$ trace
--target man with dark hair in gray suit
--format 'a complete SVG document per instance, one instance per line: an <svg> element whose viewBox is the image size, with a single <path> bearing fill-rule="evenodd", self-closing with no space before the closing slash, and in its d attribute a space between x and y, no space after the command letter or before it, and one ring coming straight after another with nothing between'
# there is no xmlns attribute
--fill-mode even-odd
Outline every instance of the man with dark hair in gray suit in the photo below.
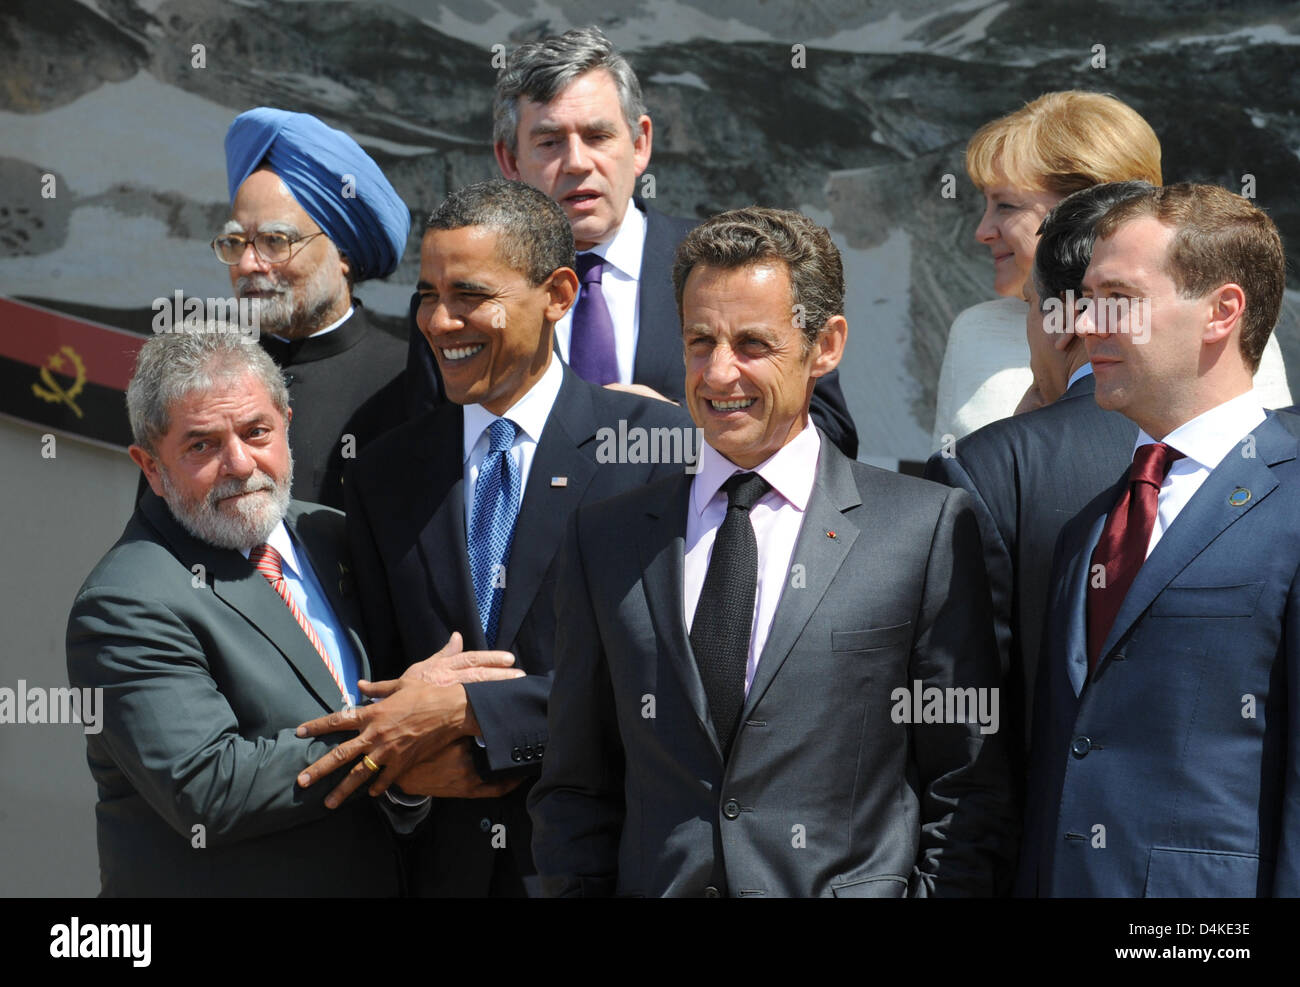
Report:
<svg viewBox="0 0 1300 987"><path fill-rule="evenodd" d="M686 351L686 405L705 439L697 475L671 477L576 512L557 576L555 669L546 760L528 803L535 824L534 853L544 892L554 895L883 897L994 894L1008 877L1015 832L996 714L998 664L976 522L966 493L849 461L809 420L813 383L839 364L847 334L841 261L827 231L796 213L754 207L718 215L691 232L678 250L673 274Z"/></svg>
<svg viewBox="0 0 1300 987"><path fill-rule="evenodd" d="M1031 276L1026 282L1027 336L1035 384L1048 406L989 424L930 458L924 476L970 492L979 521L1005 677L1004 718L1017 786L1024 783L1036 670L1054 548L1063 525L1126 469L1138 428L1121 414L1099 408L1093 398L1095 382L1082 341L1072 332L1081 283L1091 257L1095 224L1112 205L1151 189L1145 181L1106 183L1076 192L1057 205L1043 221Z"/></svg>

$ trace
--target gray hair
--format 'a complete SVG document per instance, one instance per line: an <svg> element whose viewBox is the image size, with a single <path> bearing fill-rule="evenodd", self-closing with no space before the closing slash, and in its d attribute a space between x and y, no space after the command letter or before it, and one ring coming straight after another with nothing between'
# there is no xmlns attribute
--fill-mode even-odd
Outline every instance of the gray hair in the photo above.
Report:
<svg viewBox="0 0 1300 987"><path fill-rule="evenodd" d="M561 207L548 196L523 182L494 179L473 184L451 194L426 221L428 230L451 230L480 226L496 231L498 257L512 269L524 275L534 287L540 285L558 268L576 266L575 249L571 226Z"/></svg>
<svg viewBox="0 0 1300 987"><path fill-rule="evenodd" d="M547 104L579 76L596 69L603 69L609 73L615 84L623 114L634 140L639 118L647 113L638 79L627 61L598 28L591 26L522 45L510 55L498 76L493 99L493 143L503 143L512 155L517 153L518 104L520 97Z"/></svg>
<svg viewBox="0 0 1300 987"><path fill-rule="evenodd" d="M234 326L210 319L200 331L180 331L160 333L147 340L138 355L134 372L126 392L127 409L134 442L155 456L158 442L170 428L170 412L176 402L192 393L211 389L217 381L235 379L249 373L261 381L277 410L284 416L289 408L288 391L282 375L270 357L254 340Z"/></svg>
<svg viewBox="0 0 1300 987"><path fill-rule="evenodd" d="M774 260L785 263L790 281L792 310L801 305L804 355L808 354L830 317L843 314L845 289L841 257L827 230L798 212L753 206L716 215L691 231L677 248L672 275L679 318L682 314L684 287L691 270L697 265L729 270Z"/></svg>

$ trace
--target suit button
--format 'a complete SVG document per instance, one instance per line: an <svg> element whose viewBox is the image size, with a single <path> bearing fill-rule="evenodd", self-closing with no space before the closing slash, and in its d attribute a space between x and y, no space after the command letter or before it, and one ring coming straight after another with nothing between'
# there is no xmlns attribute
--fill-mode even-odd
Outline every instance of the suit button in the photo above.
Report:
<svg viewBox="0 0 1300 987"><path fill-rule="evenodd" d="M539 743L536 748L536 753L539 758L543 756L545 749L545 745Z"/></svg>
<svg viewBox="0 0 1300 987"><path fill-rule="evenodd" d="M1089 737L1084 736L1080 736L1073 739L1071 743L1071 751L1076 757L1081 758L1087 755L1092 748L1092 743Z"/></svg>
<svg viewBox="0 0 1300 987"><path fill-rule="evenodd" d="M486 818L481 819L479 824L481 831L486 832L490 831L492 825L490 819L485 817Z"/></svg>
<svg viewBox="0 0 1300 987"><path fill-rule="evenodd" d="M707 886L703 892L703 897L708 898L720 898L721 896L719 889L713 886Z"/></svg>
<svg viewBox="0 0 1300 987"><path fill-rule="evenodd" d="M523 757L521 750L516 746L512 751L512 760L516 762L522 761Z"/></svg>
<svg viewBox="0 0 1300 987"><path fill-rule="evenodd" d="M735 820L740 814L740 807L738 803L735 799L728 799L723 806L723 813L726 818Z"/></svg>
<svg viewBox="0 0 1300 987"><path fill-rule="evenodd" d="M530 744L524 748L524 756L525 760L531 760L535 757L535 753L534 749Z"/></svg>

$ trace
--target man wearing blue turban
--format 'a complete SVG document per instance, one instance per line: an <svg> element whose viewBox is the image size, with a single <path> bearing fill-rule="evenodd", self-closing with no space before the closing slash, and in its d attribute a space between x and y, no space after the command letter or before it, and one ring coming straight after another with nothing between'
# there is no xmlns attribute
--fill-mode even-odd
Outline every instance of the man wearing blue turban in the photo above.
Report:
<svg viewBox="0 0 1300 987"><path fill-rule="evenodd" d="M231 216L212 244L218 259L228 265L235 295L250 301L263 346L285 373L294 414L290 435L296 468L292 492L295 498L342 508L342 468L373 438L406 419L405 342L371 325L353 291L355 283L392 274L401 259L410 226L410 212L373 159L349 136L306 114L259 106L237 116L226 135L225 145Z"/></svg>

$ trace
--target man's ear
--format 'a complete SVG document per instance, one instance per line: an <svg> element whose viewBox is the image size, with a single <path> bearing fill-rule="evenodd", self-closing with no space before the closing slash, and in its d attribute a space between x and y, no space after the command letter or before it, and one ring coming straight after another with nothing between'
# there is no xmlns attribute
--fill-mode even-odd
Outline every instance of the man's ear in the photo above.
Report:
<svg viewBox="0 0 1300 987"><path fill-rule="evenodd" d="M164 496L159 465L156 459L142 447L134 444L128 448L128 455L141 469L152 491L160 497Z"/></svg>
<svg viewBox="0 0 1300 987"><path fill-rule="evenodd" d="M835 315L828 319L824 327L819 334L813 350L813 363L811 376L815 378L823 376L837 367L842 358L847 339L847 321L843 315Z"/></svg>
<svg viewBox="0 0 1300 987"><path fill-rule="evenodd" d="M553 324L559 321L573 304L580 286L578 276L573 269L565 267L554 270L542 287L548 292L548 300L544 315L545 320Z"/></svg>
<svg viewBox="0 0 1300 987"><path fill-rule="evenodd" d="M638 120L636 126L632 131L634 147L634 174L639 177L649 165L652 151L652 121L648 115L643 114Z"/></svg>
<svg viewBox="0 0 1300 987"><path fill-rule="evenodd" d="M521 180L517 162L517 156L509 150L503 141L499 141L494 144L494 154L499 168L504 178L514 181Z"/></svg>
<svg viewBox="0 0 1300 987"><path fill-rule="evenodd" d="M1204 343L1211 345L1219 343L1233 332L1241 327L1246 307L1246 296L1241 286L1235 283L1228 283L1221 286L1211 293L1209 300L1210 307L1210 320L1207 324L1202 337Z"/></svg>

